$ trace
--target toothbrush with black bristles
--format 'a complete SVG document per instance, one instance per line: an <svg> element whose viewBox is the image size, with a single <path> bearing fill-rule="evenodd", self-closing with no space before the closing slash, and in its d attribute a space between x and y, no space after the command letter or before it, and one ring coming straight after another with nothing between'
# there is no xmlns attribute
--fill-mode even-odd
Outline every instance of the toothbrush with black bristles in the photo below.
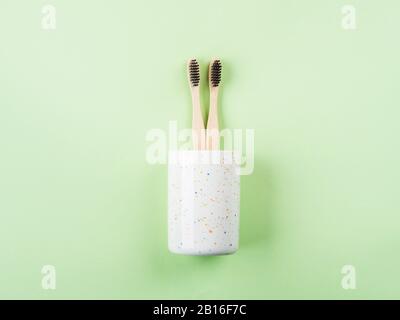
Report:
<svg viewBox="0 0 400 320"><path fill-rule="evenodd" d="M207 149L212 150L219 150L219 142L220 138L219 134L218 115L218 93L221 81L221 77L222 67L220 59L215 59L210 62L209 68L209 78L210 100L210 105L206 132L207 138L206 136Z"/></svg>
<svg viewBox="0 0 400 320"><path fill-rule="evenodd" d="M192 133L193 149L197 150L200 149L205 149L205 130L200 103L200 69L199 64L195 58L188 60L188 78L191 91L193 111L192 116Z"/></svg>

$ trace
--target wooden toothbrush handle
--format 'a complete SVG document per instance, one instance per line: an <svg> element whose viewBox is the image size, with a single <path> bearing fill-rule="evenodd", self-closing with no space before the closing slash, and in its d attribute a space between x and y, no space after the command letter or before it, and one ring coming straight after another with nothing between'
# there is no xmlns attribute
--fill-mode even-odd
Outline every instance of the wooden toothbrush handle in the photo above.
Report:
<svg viewBox="0 0 400 320"><path fill-rule="evenodd" d="M205 149L205 129L200 104L200 99L198 87L192 89L192 103L193 107L192 116L192 137L193 149L197 150L201 149Z"/></svg>
<svg viewBox="0 0 400 320"><path fill-rule="evenodd" d="M207 149L212 150L219 150L219 140L220 140L218 120L218 109L217 105L218 93L218 88L211 88L210 95L210 106L206 133L207 131Z"/></svg>

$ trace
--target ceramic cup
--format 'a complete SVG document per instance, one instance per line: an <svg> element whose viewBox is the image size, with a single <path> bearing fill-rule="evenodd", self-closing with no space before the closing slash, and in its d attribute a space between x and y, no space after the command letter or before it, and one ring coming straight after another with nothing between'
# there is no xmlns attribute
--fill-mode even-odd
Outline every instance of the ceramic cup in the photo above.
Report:
<svg viewBox="0 0 400 320"><path fill-rule="evenodd" d="M169 155L168 174L168 236L169 250L174 253L193 255L213 255L234 253L238 248L239 234L240 184L239 166L235 164L235 158L232 151L186 151L171 151Z"/></svg>

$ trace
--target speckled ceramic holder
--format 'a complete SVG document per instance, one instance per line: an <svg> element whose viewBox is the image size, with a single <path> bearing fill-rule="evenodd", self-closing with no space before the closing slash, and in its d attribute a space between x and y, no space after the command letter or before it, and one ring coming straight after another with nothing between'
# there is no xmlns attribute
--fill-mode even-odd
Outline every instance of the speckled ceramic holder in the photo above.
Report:
<svg viewBox="0 0 400 320"><path fill-rule="evenodd" d="M240 184L239 166L235 164L234 153L227 151L204 151L195 150L191 151L171 151L169 155L168 192L168 234L169 250L174 253L192 255L217 255L234 253L238 248L239 234Z"/></svg>

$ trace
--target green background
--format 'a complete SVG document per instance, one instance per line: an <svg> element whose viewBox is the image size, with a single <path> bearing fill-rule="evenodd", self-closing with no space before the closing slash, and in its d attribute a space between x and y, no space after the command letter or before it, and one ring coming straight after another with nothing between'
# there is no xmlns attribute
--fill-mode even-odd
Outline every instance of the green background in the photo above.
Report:
<svg viewBox="0 0 400 320"><path fill-rule="evenodd" d="M252 298L259 299L282 298L319 299L400 298L399 107L399 53L400 1L275 0L221 1L156 1L0 0L0 298L33 298L38 299L81 298L143 299L150 298ZM180 127L190 126L191 106L185 70L186 58L198 57L206 76L206 65L211 57L218 56L224 63L222 96L220 101L223 127L255 129L255 169L252 175L242 177L240 250L232 256L212 257L189 257L170 254L167 249L166 166L146 163L146 134L150 128L167 129L169 120L177 120ZM50 32L41 28L41 7L50 3L57 8L57 29ZM346 4L355 5L357 15L357 30L349 31L341 28L341 7ZM54 264L57 274L57 290L44 290L41 286L41 267ZM357 290L343 290L341 268L347 263L356 267ZM207 89L203 86L203 103L208 99Z"/></svg>

